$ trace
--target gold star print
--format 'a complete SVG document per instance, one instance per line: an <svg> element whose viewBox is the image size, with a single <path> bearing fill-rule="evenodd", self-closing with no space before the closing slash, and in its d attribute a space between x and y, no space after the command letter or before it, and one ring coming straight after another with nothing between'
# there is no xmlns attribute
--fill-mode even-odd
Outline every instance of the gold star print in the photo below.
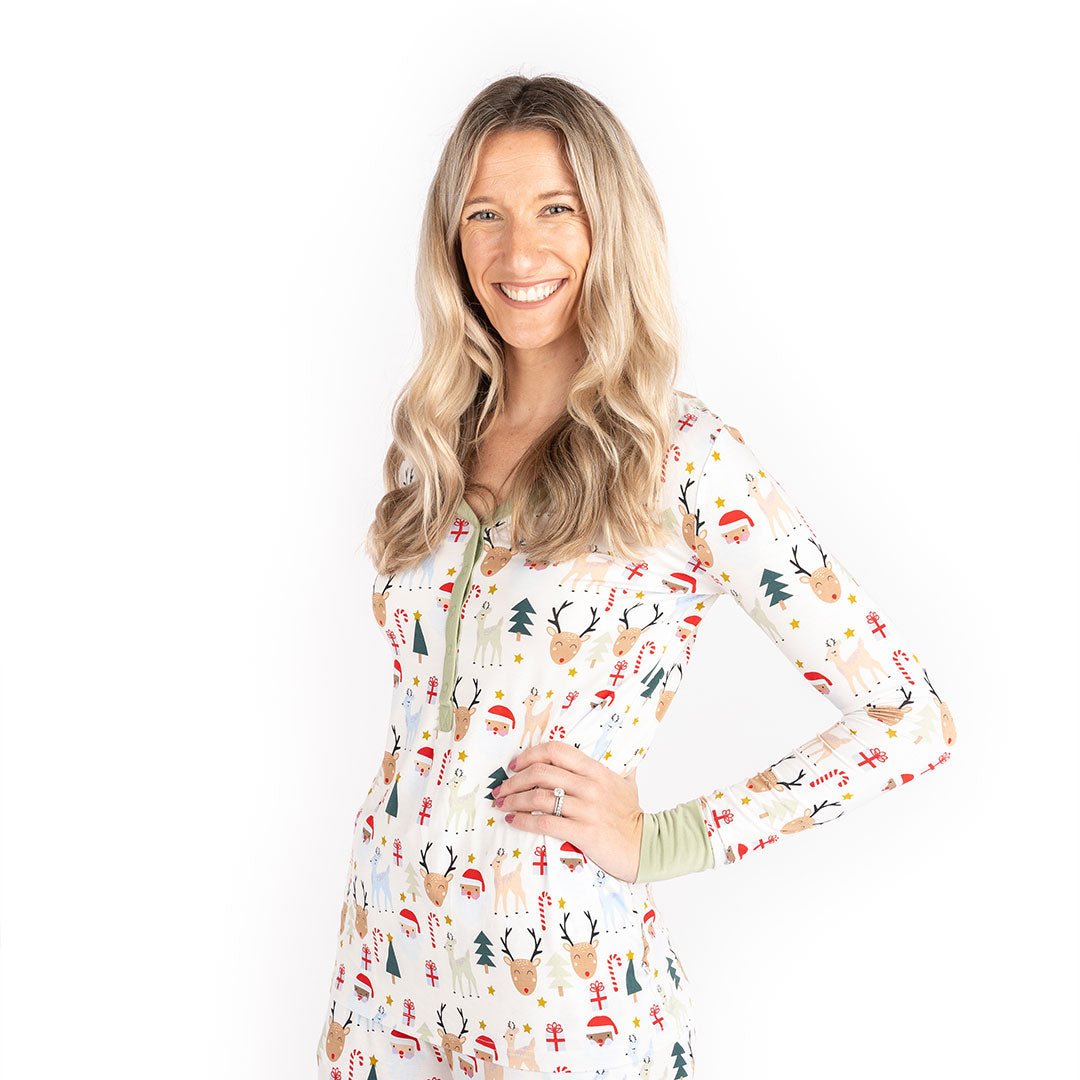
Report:
<svg viewBox="0 0 1080 1080"><path fill-rule="evenodd" d="M741 801L743 805L749 805L750 803L750 799L748 796L744 796Z"/></svg>
<svg viewBox="0 0 1080 1080"><path fill-rule="evenodd" d="M387 994L386 1000L386 1004L389 1006L393 1004L393 1000L391 996Z"/></svg>
<svg viewBox="0 0 1080 1080"><path fill-rule="evenodd" d="M553 690L549 690L545 696L550 699L551 698L553 694Z"/></svg>
<svg viewBox="0 0 1080 1080"><path fill-rule="evenodd" d="M515 654L513 658L515 663L520 663L524 660L522 654Z"/></svg>
<svg viewBox="0 0 1080 1080"><path fill-rule="evenodd" d="M467 757L467 753L464 749L459 752L459 760L465 761Z"/></svg>
<svg viewBox="0 0 1080 1080"><path fill-rule="evenodd" d="M799 660L798 660L796 661L795 662L795 666L801 670L802 668L803 670L804 665L803 661Z"/></svg>
<svg viewBox="0 0 1080 1080"><path fill-rule="evenodd" d="M605 752L604 757L605 760L611 757L611 751L609 750Z"/></svg>
<svg viewBox="0 0 1080 1080"><path fill-rule="evenodd" d="M386 838L387 837L383 836L381 842L381 843L385 848L386 842L387 844Z"/></svg>
<svg viewBox="0 0 1080 1080"><path fill-rule="evenodd" d="M527 1023L523 1024L523 1029L525 1033L531 1033L531 1026Z"/></svg>
<svg viewBox="0 0 1080 1080"><path fill-rule="evenodd" d="M561 909L565 907L566 902L564 898L560 897L558 901L558 904Z"/></svg>
<svg viewBox="0 0 1080 1080"><path fill-rule="evenodd" d="M730 575L725 571L720 572L720 576L723 580L726 583L730 581Z"/></svg>
<svg viewBox="0 0 1080 1080"><path fill-rule="evenodd" d="M388 933L386 934L388 941L392 941L392 934ZM388 1004L390 1003L388 1000Z"/></svg>
<svg viewBox="0 0 1080 1080"><path fill-rule="evenodd" d="M853 797L853 792L847 792L842 795L843 800L844 799L849 799Z"/></svg>
<svg viewBox="0 0 1080 1080"><path fill-rule="evenodd" d="M498 588L497 584L493 583L489 586L489 596L497 592Z"/></svg>
<svg viewBox="0 0 1080 1080"><path fill-rule="evenodd" d="M792 629L798 629L800 625L800 621L797 619L792 619L789 624Z"/></svg>
<svg viewBox="0 0 1080 1080"><path fill-rule="evenodd" d="M537 1004L541 1007L546 1007L546 1001L542 996L536 999Z"/></svg>
<svg viewBox="0 0 1080 1080"><path fill-rule="evenodd" d="M425 740L429 740L431 736L429 731L424 731L423 734L423 739Z"/></svg>
<svg viewBox="0 0 1080 1080"><path fill-rule="evenodd" d="M699 601L695 606L695 610L700 611L705 607L704 601Z"/></svg>
<svg viewBox="0 0 1080 1080"><path fill-rule="evenodd" d="M404 903L406 899L406 895L403 891L400 895L400 900Z"/></svg>
<svg viewBox="0 0 1080 1080"><path fill-rule="evenodd" d="M845 632L845 637L850 638L854 636L855 631L849 627Z"/></svg>
<svg viewBox="0 0 1080 1080"><path fill-rule="evenodd" d="M493 995L495 994L495 990L494 986L490 985L489 984L488 989L489 995Z"/></svg>
<svg viewBox="0 0 1080 1080"><path fill-rule="evenodd" d="M568 669L568 674L572 676L572 677L576 677L577 672L577 668L570 668L572 669Z"/></svg>
<svg viewBox="0 0 1080 1080"><path fill-rule="evenodd" d="M468 857L468 861L470 864L474 861L475 857L475 853L470 853Z"/></svg>
<svg viewBox="0 0 1080 1080"><path fill-rule="evenodd" d="M633 951L631 950L626 954L628 960L631 961L633 960Z"/></svg>
<svg viewBox="0 0 1080 1080"><path fill-rule="evenodd" d="M451 577L455 575L457 571L457 567L452 567L447 570L447 575Z"/></svg>
<svg viewBox="0 0 1080 1080"><path fill-rule="evenodd" d="M685 467L686 474L692 474L695 470L696 467L692 461L688 460Z"/></svg>
<svg viewBox="0 0 1080 1080"><path fill-rule="evenodd" d="M887 733L890 738L897 737L898 733L895 729L886 729Z"/></svg>
<svg viewBox="0 0 1080 1080"><path fill-rule="evenodd" d="M850 603L857 603L855 594L850 594L848 598Z"/></svg>
<svg viewBox="0 0 1080 1080"><path fill-rule="evenodd" d="M633 1019L634 1028L640 1026L640 1021L639 1017L635 1016Z"/></svg>
<svg viewBox="0 0 1080 1080"><path fill-rule="evenodd" d="M445 915L447 916L444 916L445 923L448 925L452 924L452 919L449 915ZM389 937L389 933L387 936Z"/></svg>
<svg viewBox="0 0 1080 1080"><path fill-rule="evenodd" d="M504 697L504 692L500 689L501 690L496 690L495 694L496 700L500 700Z"/></svg>
<svg viewBox="0 0 1080 1080"><path fill-rule="evenodd" d="M486 824L489 826L493 826L494 822L494 818L488 818Z"/></svg>
<svg viewBox="0 0 1080 1080"><path fill-rule="evenodd" d="M413 615L414 620L418 622L421 620L422 614L420 611L416 611Z"/></svg>
<svg viewBox="0 0 1080 1080"><path fill-rule="evenodd" d="M414 681L413 683L414 687L419 686L420 682L420 681L418 676L414 676Z"/></svg>
<svg viewBox="0 0 1080 1080"><path fill-rule="evenodd" d="M373 1069L377 1064L377 1058L374 1056L371 1057L371 1063Z"/></svg>
<svg viewBox="0 0 1080 1080"><path fill-rule="evenodd" d="M515 848L512 853L512 857L516 858L520 857L521 851L520 849Z"/></svg>

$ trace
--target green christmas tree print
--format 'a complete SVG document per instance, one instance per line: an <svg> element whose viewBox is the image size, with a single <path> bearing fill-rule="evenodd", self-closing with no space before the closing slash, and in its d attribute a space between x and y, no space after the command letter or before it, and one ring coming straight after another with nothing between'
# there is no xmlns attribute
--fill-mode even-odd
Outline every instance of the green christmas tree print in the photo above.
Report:
<svg viewBox="0 0 1080 1080"><path fill-rule="evenodd" d="M759 585L765 587L767 595L770 599L770 607L779 604L782 610L786 610L784 602L791 599L791 593L787 592L788 585L783 580L780 572L764 568Z"/></svg>
<svg viewBox="0 0 1080 1080"><path fill-rule="evenodd" d="M636 978L633 959L631 958L627 963L625 982L626 993L636 1001L636 996L643 988Z"/></svg>
<svg viewBox="0 0 1080 1080"><path fill-rule="evenodd" d="M674 957L668 954L667 958L668 972L676 988L679 986L680 978L675 967Z"/></svg>
<svg viewBox="0 0 1080 1080"><path fill-rule="evenodd" d="M683 1056L684 1050L677 1041L673 1046L671 1056L675 1059L673 1064L676 1071L674 1074L674 1080L681 1080L689 1075L686 1070L687 1063Z"/></svg>
<svg viewBox="0 0 1080 1080"><path fill-rule="evenodd" d="M522 636L532 636L530 631L531 623L529 616L535 614L535 610L526 597L512 608L513 614L508 631L516 635L515 640L520 641Z"/></svg>
<svg viewBox="0 0 1080 1080"><path fill-rule="evenodd" d="M388 934L388 950L385 968L387 972L391 975L392 982L396 983L396 978L401 976L393 945L392 940Z"/></svg>
<svg viewBox="0 0 1080 1080"><path fill-rule="evenodd" d="M476 963L483 968L488 969L497 966L492 955L492 944L489 938L481 931L473 941L477 946L477 958Z"/></svg>
<svg viewBox="0 0 1080 1080"><path fill-rule="evenodd" d="M396 778L394 784L386 804L385 811L388 817L396 817L398 812L398 782Z"/></svg>
<svg viewBox="0 0 1080 1080"><path fill-rule="evenodd" d="M407 863L405 870L406 880L406 887L411 896L412 901L415 902L422 889L422 885L415 867L411 861Z"/></svg>
<svg viewBox="0 0 1080 1080"><path fill-rule="evenodd" d="M414 654L420 657L428 655L428 650L422 629L420 619L414 620L414 629L412 650Z"/></svg>

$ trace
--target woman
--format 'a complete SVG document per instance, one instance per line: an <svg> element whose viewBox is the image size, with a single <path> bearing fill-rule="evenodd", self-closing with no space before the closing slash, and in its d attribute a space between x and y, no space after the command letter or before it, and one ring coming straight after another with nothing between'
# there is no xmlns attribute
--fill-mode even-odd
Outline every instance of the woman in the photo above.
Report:
<svg viewBox="0 0 1080 1080"><path fill-rule="evenodd" d="M699 399L674 389L678 334L669 296L663 218L652 186L624 128L597 98L559 78L511 76L489 85L466 109L441 157L424 213L418 282L424 345L422 362L395 402L385 482L367 547L377 569L372 608L389 641L394 680L385 754L355 822L326 1020L318 1043L318 1077L415 1078L529 1073L680 1078L694 1074L694 1030L687 973L649 890L649 882L754 858L791 836L830 821L946 761L955 738L951 715L914 651L731 425ZM839 709L836 723L754 774L656 814L641 811L634 777L688 667L700 622L721 594L747 612L808 683Z"/></svg>

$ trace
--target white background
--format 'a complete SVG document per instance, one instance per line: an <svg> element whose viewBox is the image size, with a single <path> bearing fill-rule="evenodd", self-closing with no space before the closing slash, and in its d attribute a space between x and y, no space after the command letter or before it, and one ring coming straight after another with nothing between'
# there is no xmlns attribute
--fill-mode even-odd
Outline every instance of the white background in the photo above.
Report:
<svg viewBox="0 0 1080 1080"><path fill-rule="evenodd" d="M467 100L502 74L560 74L602 97L625 122L662 196L685 346L680 379L740 430L846 566L911 638L957 720L958 747L947 767L831 827L732 867L655 885L694 988L697 1075L834 1077L1075 1076L1077 996L1077 277L1076 28L1066 3L410 5L215 3L11 4L0 37L3 361L0 401L3 1076L313 1077L354 814L381 755L392 678L370 605L372 571L359 546L379 494L389 403L420 352L413 286L420 208L442 145ZM823 727L822 706L751 623L718 604L688 678L640 775L643 806L655 810L748 774Z"/></svg>

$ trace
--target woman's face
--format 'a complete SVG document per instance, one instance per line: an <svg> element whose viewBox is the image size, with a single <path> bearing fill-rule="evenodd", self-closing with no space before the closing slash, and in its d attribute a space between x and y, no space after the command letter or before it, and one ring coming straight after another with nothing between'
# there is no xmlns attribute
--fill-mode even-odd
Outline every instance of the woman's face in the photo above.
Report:
<svg viewBox="0 0 1080 1080"><path fill-rule="evenodd" d="M556 136L549 131L498 131L484 139L475 177L466 196L459 229L462 256L475 294L503 341L519 349L536 349L552 344L577 327L576 310L581 284L591 249L591 234L574 176L562 156Z"/></svg>

